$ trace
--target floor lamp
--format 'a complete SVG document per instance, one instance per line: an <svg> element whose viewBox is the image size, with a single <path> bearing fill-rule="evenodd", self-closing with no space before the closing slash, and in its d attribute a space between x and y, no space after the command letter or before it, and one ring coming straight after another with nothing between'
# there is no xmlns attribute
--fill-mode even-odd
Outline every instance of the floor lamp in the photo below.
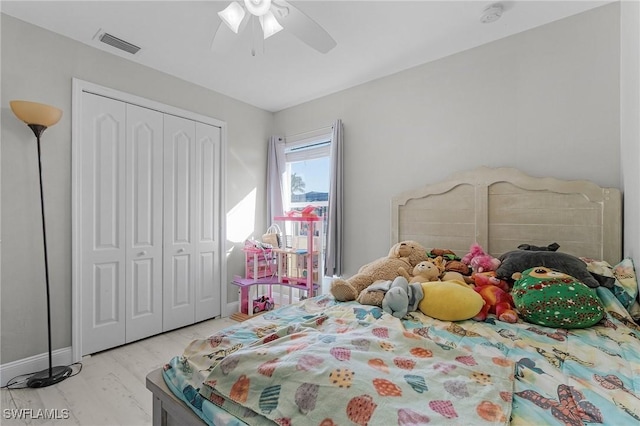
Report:
<svg viewBox="0 0 640 426"><path fill-rule="evenodd" d="M49 127L55 125L60 119L63 112L59 109L48 105L26 101L16 100L10 102L11 109L17 118L26 123L36 136L37 144L41 210L44 251L44 256L46 291L48 336L48 349L49 365L48 369L38 372L29 377L27 381L27 386L35 388L49 386L59 382L65 379L71 375L72 371L69 366L52 366L51 316L50 311L50 289L48 263L47 247L43 193L40 139L43 132Z"/></svg>

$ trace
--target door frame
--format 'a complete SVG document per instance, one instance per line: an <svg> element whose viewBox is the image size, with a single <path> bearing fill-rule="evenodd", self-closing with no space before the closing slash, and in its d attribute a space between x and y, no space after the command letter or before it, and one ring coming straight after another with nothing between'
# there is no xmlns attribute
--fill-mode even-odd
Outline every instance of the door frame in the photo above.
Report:
<svg viewBox="0 0 640 426"><path fill-rule="evenodd" d="M226 307L227 295L225 251L226 231L226 209L225 205L226 171L225 167L227 131L226 122L186 110L75 78L72 80L72 168L71 172L72 190L72 338L71 350L74 363L82 359L82 315L81 256L80 244L82 235L81 220L82 198L80 189L80 163L82 146L80 142L82 133L83 93L88 93L109 98L142 107L200 122L220 128L221 133L220 148L220 195L218 214L220 224L218 247L221 286L220 305L221 316L227 316Z"/></svg>

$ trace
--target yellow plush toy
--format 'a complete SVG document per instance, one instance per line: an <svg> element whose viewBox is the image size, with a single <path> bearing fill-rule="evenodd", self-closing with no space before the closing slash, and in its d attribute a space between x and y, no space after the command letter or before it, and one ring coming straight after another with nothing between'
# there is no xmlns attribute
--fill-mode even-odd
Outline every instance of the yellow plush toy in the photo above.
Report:
<svg viewBox="0 0 640 426"><path fill-rule="evenodd" d="M463 281L455 280L426 282L409 284L405 277L400 276L395 279L384 297L382 304L383 311L401 319L409 312L419 310L426 315L443 321L459 321L475 317L481 310L485 303L482 297Z"/></svg>
<svg viewBox="0 0 640 426"><path fill-rule="evenodd" d="M423 294L423 298L418 304L418 309L424 314L437 319L448 321L458 321L473 318L481 311L485 303L483 298L474 290L463 281L453 280L447 281L421 283Z"/></svg>

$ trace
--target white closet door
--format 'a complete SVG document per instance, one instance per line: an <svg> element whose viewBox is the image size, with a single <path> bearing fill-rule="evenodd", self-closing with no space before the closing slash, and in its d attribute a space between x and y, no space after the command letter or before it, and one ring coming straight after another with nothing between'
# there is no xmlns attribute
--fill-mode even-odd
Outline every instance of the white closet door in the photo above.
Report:
<svg viewBox="0 0 640 426"><path fill-rule="evenodd" d="M83 211L81 215L81 234L82 248L81 258L82 312L83 324L82 331L83 341L82 354L88 354L122 344L125 338L125 247L126 243L124 194L125 190L125 104L111 99L84 93L83 101L81 177L81 192L83 201Z"/></svg>
<svg viewBox="0 0 640 426"><path fill-rule="evenodd" d="M221 256L216 249L220 247L219 240L220 219L216 213L220 211L219 205L221 134L220 128L196 122L196 183L197 197L196 214L197 248L196 252L195 317L196 322L211 318L221 314L221 280L219 260Z"/></svg>
<svg viewBox="0 0 640 426"><path fill-rule="evenodd" d="M74 108L74 125L73 186L74 203L72 221L73 235L73 323L75 331L72 336L74 359L170 330L221 315L222 305L224 257L223 244L222 164L224 125L212 125L216 120L85 82L79 84L74 79L74 101L79 100L79 108Z"/></svg>
<svg viewBox="0 0 640 426"><path fill-rule="evenodd" d="M127 137L126 168L127 181L126 194L127 243L126 248L126 343L162 332L162 248L163 150L163 114L153 110L128 104L126 129Z"/></svg>
<svg viewBox="0 0 640 426"><path fill-rule="evenodd" d="M195 199L196 195L195 174L195 122L170 115L164 116L164 202L163 307L163 327L164 331L190 324L195 322L195 220Z"/></svg>

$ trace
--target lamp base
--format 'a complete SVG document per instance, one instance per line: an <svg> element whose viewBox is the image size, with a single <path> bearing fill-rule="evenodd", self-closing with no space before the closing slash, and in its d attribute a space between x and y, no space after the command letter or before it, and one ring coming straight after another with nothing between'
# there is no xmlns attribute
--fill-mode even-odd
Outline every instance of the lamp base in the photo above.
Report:
<svg viewBox="0 0 640 426"><path fill-rule="evenodd" d="M71 367L67 366L57 366L52 368L51 375L48 368L44 370L34 374L28 379L27 383L27 387L35 388L46 387L58 383L71 376L72 371Z"/></svg>

